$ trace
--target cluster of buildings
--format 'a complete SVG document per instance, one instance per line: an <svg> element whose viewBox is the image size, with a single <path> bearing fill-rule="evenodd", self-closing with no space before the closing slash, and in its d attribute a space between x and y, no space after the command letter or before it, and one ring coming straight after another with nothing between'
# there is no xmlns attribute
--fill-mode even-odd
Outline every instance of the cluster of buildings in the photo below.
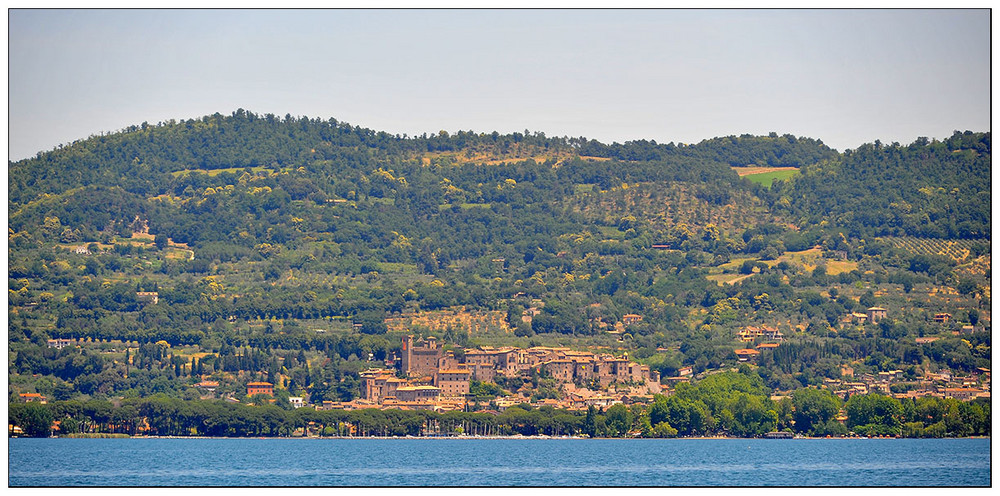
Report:
<svg viewBox="0 0 1000 496"><path fill-rule="evenodd" d="M991 377L989 369L979 368L964 376L954 375L949 371L943 371L939 373L930 373L908 380L902 370L885 371L874 374L862 374L855 376L852 368L846 366L841 368L842 379L824 379L824 387L831 390L839 396L874 393L890 395L897 399L926 397L951 398L967 401L979 398L990 398ZM897 390L906 388L906 392L893 392L893 385L900 385Z"/></svg>
<svg viewBox="0 0 1000 496"><path fill-rule="evenodd" d="M762 326L747 326L742 328L737 334L737 340L743 343L758 343L755 347L735 349L733 353L737 356L738 362L747 362L752 361L758 357L763 350L778 348L784 340L784 334L779 331L776 327L764 325Z"/></svg>
<svg viewBox="0 0 1000 496"><path fill-rule="evenodd" d="M274 403L274 386L272 383L263 381L253 381L246 384L246 396L251 397L260 395L273 397L268 402ZM203 380L191 386L203 394L202 399L207 398L214 397L216 390L220 385L219 381L207 380ZM288 400L292 407L299 408L306 406L306 402L304 397L289 397ZM225 401L236 402L235 398L228 396Z"/></svg>
<svg viewBox="0 0 1000 496"><path fill-rule="evenodd" d="M868 323L876 324L883 319L887 317L887 309L880 307L872 307L867 309L864 313L859 312L855 312L842 316L840 320L841 327L848 325L864 325Z"/></svg>
<svg viewBox="0 0 1000 496"><path fill-rule="evenodd" d="M18 397L20 403L29 403L34 402L42 404L46 404L48 398L38 393L20 393Z"/></svg>
<svg viewBox="0 0 1000 496"><path fill-rule="evenodd" d="M596 354L560 348L538 347L523 349L513 347L466 349L458 353L444 350L433 336L418 342L410 335L403 338L400 361L400 377L391 369L372 369L362 373L361 398L348 405L329 405L330 407L361 408L368 407L447 410L465 408L472 381L495 382L498 377L531 377L534 373L550 377L567 392L562 400L549 400L555 407L576 408L620 402L623 398L655 394L661 392L659 373L646 366L607 354ZM507 399L520 403L526 398ZM498 400L498 407L502 409L504 400Z"/></svg>
<svg viewBox="0 0 1000 496"><path fill-rule="evenodd" d="M77 346L77 339L72 339L58 338L56 339L47 339L47 347L49 348L62 349L68 346Z"/></svg>
<svg viewBox="0 0 1000 496"><path fill-rule="evenodd" d="M774 342L779 343L784 341L784 335L775 327L763 325L765 326L747 326L742 328L738 333L738 340L746 343L759 341Z"/></svg>
<svg viewBox="0 0 1000 496"><path fill-rule="evenodd" d="M869 323L876 324L887 317L887 309L880 307L871 307L863 313L858 312L854 312L841 316L839 323L840 328L852 325L862 326ZM971 325L955 325L956 320L952 314L945 312L937 312L930 318L934 323L941 324L944 328L952 328L951 335L971 334L981 329ZM990 319L988 313L984 313L981 319L987 323ZM952 322L951 326L947 325Z"/></svg>
<svg viewBox="0 0 1000 496"><path fill-rule="evenodd" d="M824 379L824 387L843 397L858 394L878 393L892 396L898 399L924 397L953 398L965 401L990 397L990 369L980 368L965 376L954 375L950 372L930 373L914 378L906 378L901 370L885 371L874 374L854 374L853 368L844 365L841 369L841 379ZM755 346L733 350L739 362L753 362L764 350L778 348L785 338L775 327L765 326L746 326L737 333L737 340L743 343L759 343ZM842 319L841 324L854 324L877 323L888 316L885 308L871 307L864 313L852 313ZM916 338L916 344L926 344L939 340L938 336ZM973 333L973 326L966 326L952 334ZM947 323L949 314L937 314L934 320ZM684 377L667 378L667 383L685 379Z"/></svg>

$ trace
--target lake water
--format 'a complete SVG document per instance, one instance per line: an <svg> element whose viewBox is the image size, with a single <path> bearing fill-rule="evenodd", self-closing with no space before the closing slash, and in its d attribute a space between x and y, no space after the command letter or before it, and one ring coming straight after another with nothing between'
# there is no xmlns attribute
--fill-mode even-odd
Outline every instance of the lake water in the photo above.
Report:
<svg viewBox="0 0 1000 496"><path fill-rule="evenodd" d="M735 439L595 440L573 439L9 439L9 486L940 486L990 486L990 441L986 439L851 439L741 440Z"/></svg>

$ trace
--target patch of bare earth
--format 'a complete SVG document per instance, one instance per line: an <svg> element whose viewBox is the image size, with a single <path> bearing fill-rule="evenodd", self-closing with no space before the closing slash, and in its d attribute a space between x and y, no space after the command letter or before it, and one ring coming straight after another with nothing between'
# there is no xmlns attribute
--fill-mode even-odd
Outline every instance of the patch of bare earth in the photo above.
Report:
<svg viewBox="0 0 1000 496"><path fill-rule="evenodd" d="M737 172L738 176L742 176L772 172L781 171L796 171L800 168L794 167L730 167Z"/></svg>

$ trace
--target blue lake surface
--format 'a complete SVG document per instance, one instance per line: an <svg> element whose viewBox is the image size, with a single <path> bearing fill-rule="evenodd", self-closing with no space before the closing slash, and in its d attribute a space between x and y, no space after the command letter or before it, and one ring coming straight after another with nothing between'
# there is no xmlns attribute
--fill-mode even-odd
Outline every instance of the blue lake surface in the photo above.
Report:
<svg viewBox="0 0 1000 496"><path fill-rule="evenodd" d="M9 439L9 486L990 486L990 439L798 439L794 440L682 439L647 440L561 439Z"/></svg>

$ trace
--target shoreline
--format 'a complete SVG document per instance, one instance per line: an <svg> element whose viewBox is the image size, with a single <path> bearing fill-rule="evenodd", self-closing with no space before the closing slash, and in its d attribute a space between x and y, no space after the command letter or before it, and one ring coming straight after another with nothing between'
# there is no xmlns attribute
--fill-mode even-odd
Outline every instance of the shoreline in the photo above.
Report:
<svg viewBox="0 0 1000 496"><path fill-rule="evenodd" d="M793 438L779 439L770 439L762 437L698 436L666 438L630 438L563 436L538 435L534 436L512 435L514 436L236 436L230 437L208 436L166 436L84 437L54 436L47 438L8 437L8 439L126 439L134 440L151 439L182 439L251 440L386 440L586 440L590 439L599 440L758 440L777 441L800 440L892 440L915 439L991 439L991 436L981 436L929 438L875 437L848 436L828 437L819 437L797 436Z"/></svg>

